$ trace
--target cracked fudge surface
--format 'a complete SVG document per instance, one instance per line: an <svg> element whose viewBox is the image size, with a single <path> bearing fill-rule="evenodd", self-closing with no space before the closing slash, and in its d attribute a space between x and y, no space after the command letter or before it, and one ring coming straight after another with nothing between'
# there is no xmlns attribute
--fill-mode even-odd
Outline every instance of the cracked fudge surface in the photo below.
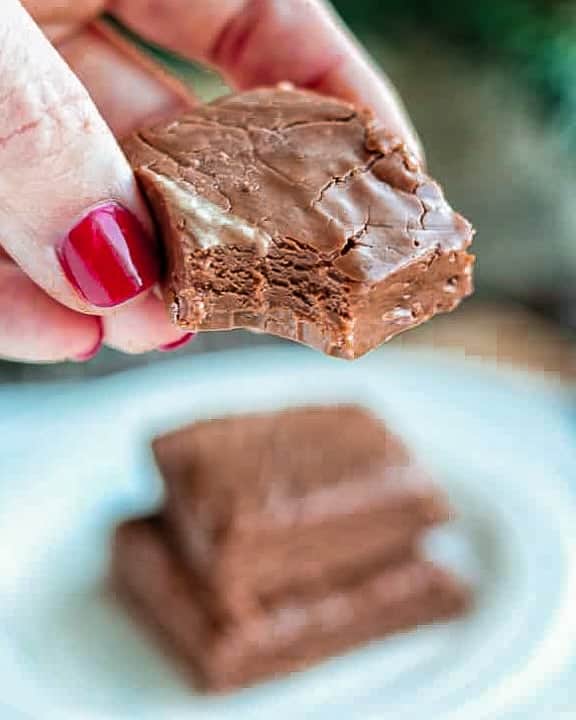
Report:
<svg viewBox="0 0 576 720"><path fill-rule="evenodd" d="M406 552L426 528L448 520L450 512L446 498L414 460L402 442L373 415L359 406L337 406L295 408L269 414L246 415L199 422L156 439L152 446L166 486L166 513L182 556L192 572L214 593L225 615L239 617L253 611L258 604L288 588L308 583L325 583L349 568L392 559Z"/></svg>
<svg viewBox="0 0 576 720"><path fill-rule="evenodd" d="M470 224L447 205L441 190L399 140L388 135L367 111L359 111L346 102L280 86L231 95L190 111L188 115L133 134L124 147L160 226L169 257L164 290L174 321L189 330L258 329L308 344L333 355L351 359L440 312L451 310L472 290L472 256L466 252L473 234Z"/></svg>

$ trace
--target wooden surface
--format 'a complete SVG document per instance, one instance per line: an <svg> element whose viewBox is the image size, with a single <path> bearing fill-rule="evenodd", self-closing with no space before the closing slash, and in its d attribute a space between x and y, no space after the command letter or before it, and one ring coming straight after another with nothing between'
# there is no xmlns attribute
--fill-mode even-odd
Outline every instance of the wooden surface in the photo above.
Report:
<svg viewBox="0 0 576 720"><path fill-rule="evenodd" d="M454 313L439 317L415 330L397 338L397 342L409 346L431 346L448 349L465 357L479 358L509 366L513 366L539 373L548 374L568 382L576 381L576 338L549 324L537 316L519 306L478 303L470 301Z"/></svg>

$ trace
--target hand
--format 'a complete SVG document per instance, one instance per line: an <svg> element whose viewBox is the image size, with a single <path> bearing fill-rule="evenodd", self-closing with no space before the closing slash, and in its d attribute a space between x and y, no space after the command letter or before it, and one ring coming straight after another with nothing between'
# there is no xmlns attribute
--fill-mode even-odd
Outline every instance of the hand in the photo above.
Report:
<svg viewBox="0 0 576 720"><path fill-rule="evenodd" d="M0 12L0 290L0 356L31 361L85 360L102 342L127 352L140 352L177 344L186 337L169 322L161 301L153 289L159 274L159 253L153 240L152 227L130 169L114 138L153 118L177 111L193 100L160 74L153 72L101 24L92 20L105 8L142 36L191 59L209 64L222 72L233 87L245 88L287 80L297 85L372 106L383 122L420 155L420 144L393 89L327 7L318 0L56 0L24 0L24 4L43 29L43 33L17 0L3 0Z"/></svg>

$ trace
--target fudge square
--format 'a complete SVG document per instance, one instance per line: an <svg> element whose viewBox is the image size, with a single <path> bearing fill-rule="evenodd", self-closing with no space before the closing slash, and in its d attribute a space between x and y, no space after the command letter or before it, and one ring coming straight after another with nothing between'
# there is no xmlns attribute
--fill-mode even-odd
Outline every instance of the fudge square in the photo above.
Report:
<svg viewBox="0 0 576 720"><path fill-rule="evenodd" d="M458 616L468 608L471 599L468 589L449 573L409 552L392 563L355 569L326 587L314 586L286 592L271 598L254 613L240 622L222 619L215 610L209 594L181 561L160 517L125 522L117 529L114 541L112 575L117 592L138 618L153 631L173 657L177 658L188 679L205 691L220 692L240 688L282 674L303 669L322 659L391 633Z"/></svg>
<svg viewBox="0 0 576 720"><path fill-rule="evenodd" d="M222 98L180 116L134 133L123 146L155 216L167 252L168 266L164 284L166 301L174 323L189 330L255 329L302 342L337 357L356 358L402 331L418 325L438 313L454 309L472 290L473 256L466 252L474 233L469 223L449 206L440 187L399 140L380 127L371 113L337 99L284 86L258 89Z"/></svg>
<svg viewBox="0 0 576 720"><path fill-rule="evenodd" d="M427 527L446 521L450 514L446 498L414 461L402 442L368 411L353 404L289 409L269 414L246 415L199 422L156 439L152 446L166 486L165 516L184 562L203 585L209 587L223 614L239 617L254 611L267 598L297 586L326 583L350 568L394 559L410 550Z"/></svg>

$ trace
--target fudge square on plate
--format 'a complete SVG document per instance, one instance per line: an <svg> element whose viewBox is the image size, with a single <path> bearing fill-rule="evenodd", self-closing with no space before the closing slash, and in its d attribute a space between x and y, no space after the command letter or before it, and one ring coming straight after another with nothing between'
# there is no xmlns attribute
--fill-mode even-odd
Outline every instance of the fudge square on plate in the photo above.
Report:
<svg viewBox="0 0 576 720"><path fill-rule="evenodd" d="M202 421L155 439L153 449L167 488L164 509L155 517L125 521L116 531L113 553L113 579L118 592L182 659L188 672L205 690L222 691L249 685L266 678L305 667L321 659L385 635L462 614L470 604L470 590L453 575L423 558L419 544L425 529L450 518L446 499L412 458L403 443L367 410L351 405L307 407Z"/></svg>
<svg viewBox="0 0 576 720"><path fill-rule="evenodd" d="M161 519L156 517L125 522L116 532L113 555L113 580L120 596L134 613L158 638L171 656L177 659L187 679L203 691L222 692L252 685L259 681L305 668L321 660L386 635L436 621L447 620L463 613L469 605L469 591L457 578L410 551L388 564L365 567L343 575L328 586L301 587L270 598L255 612L239 621L225 620L215 611L211 596L182 562Z"/></svg>
<svg viewBox="0 0 576 720"><path fill-rule="evenodd" d="M351 566L385 561L405 552L424 528L449 519L449 508L443 495L411 457L403 443L366 410L355 406L295 408L269 414L234 417L200 422L156 439L152 445L166 488L166 513L185 562L221 601L223 611L236 616L251 609L261 598L297 584L323 581Z"/></svg>

